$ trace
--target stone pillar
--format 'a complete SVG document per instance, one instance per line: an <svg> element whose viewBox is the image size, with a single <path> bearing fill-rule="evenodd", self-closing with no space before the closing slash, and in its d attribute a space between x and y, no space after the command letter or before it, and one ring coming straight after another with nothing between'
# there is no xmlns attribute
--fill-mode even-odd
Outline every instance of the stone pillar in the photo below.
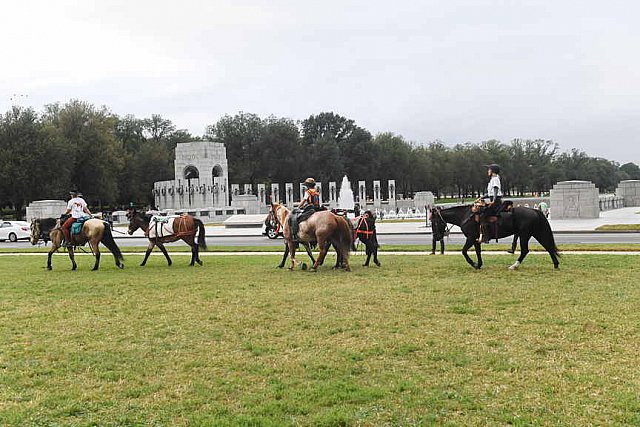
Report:
<svg viewBox="0 0 640 427"><path fill-rule="evenodd" d="M277 203L281 202L280 195L279 184L275 183L271 183L271 202L273 203Z"/></svg>
<svg viewBox="0 0 640 427"><path fill-rule="evenodd" d="M623 200L624 207L640 206L640 180L624 180L619 183L616 192L616 196L622 198Z"/></svg>
<svg viewBox="0 0 640 427"><path fill-rule="evenodd" d="M380 181L378 180L374 180L373 183L373 187L374 205L377 209L381 207L381 188Z"/></svg>
<svg viewBox="0 0 640 427"><path fill-rule="evenodd" d="M288 208L292 209L294 205L294 200L293 183L286 183L285 186L285 197L286 203L285 203Z"/></svg>
<svg viewBox="0 0 640 427"><path fill-rule="evenodd" d="M333 209L337 204L337 195L336 182L329 182L329 187L328 196L330 205Z"/></svg>
<svg viewBox="0 0 640 427"><path fill-rule="evenodd" d="M265 205L267 204L267 197L265 184L258 184L257 187L258 199L263 207Z"/></svg>
<svg viewBox="0 0 640 427"><path fill-rule="evenodd" d="M599 193L594 184L588 181L583 181L575 180L556 183L551 191L550 210L550 214L553 219L587 219L599 217Z"/></svg>
<svg viewBox="0 0 640 427"><path fill-rule="evenodd" d="M240 185L238 184L231 184L231 200L232 200L238 196L240 195Z"/></svg>
<svg viewBox="0 0 640 427"><path fill-rule="evenodd" d="M414 193L413 201L414 203L414 209L418 210L419 208L421 211L426 208L424 206L429 206L434 207L434 194L430 191L422 191Z"/></svg>
<svg viewBox="0 0 640 427"><path fill-rule="evenodd" d="M389 207L395 209L396 205L396 189L395 180L388 180L388 201Z"/></svg>
<svg viewBox="0 0 640 427"><path fill-rule="evenodd" d="M316 182L316 190L317 190L319 194L319 198L320 204L321 206L323 202L322 185L322 182Z"/></svg>
<svg viewBox="0 0 640 427"><path fill-rule="evenodd" d="M304 199L306 190L307 189L303 183L300 183L299 186L299 196L300 196L298 200L301 201Z"/></svg>
<svg viewBox="0 0 640 427"><path fill-rule="evenodd" d="M253 189L252 184L244 184L244 186L243 191L245 195L249 195L253 194Z"/></svg>
<svg viewBox="0 0 640 427"><path fill-rule="evenodd" d="M366 205L366 181L358 181L358 190L357 188L358 200L360 206L364 208Z"/></svg>

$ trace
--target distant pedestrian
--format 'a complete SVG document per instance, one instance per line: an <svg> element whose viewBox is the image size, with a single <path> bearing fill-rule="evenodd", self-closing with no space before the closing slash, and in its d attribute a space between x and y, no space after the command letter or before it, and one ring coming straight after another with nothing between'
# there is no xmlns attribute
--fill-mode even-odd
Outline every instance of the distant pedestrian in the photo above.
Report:
<svg viewBox="0 0 640 427"><path fill-rule="evenodd" d="M445 246L444 239L446 235L446 222L442 219L436 208L436 209L428 209L427 220L431 222L432 234L432 248L431 255L436 255L436 250L437 242L440 241L440 253L444 254L445 250Z"/></svg>

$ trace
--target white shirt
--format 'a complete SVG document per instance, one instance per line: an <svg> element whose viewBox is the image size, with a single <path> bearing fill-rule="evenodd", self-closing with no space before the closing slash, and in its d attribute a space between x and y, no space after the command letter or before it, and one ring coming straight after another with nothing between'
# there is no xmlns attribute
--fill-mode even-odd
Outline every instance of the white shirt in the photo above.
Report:
<svg viewBox="0 0 640 427"><path fill-rule="evenodd" d="M497 176L492 176L488 184L487 189L487 193L489 197L495 196L494 195L494 187L497 187L497 196L501 197L503 195L501 189L501 182L498 174Z"/></svg>
<svg viewBox="0 0 640 427"><path fill-rule="evenodd" d="M71 214L73 218L81 218L85 216L84 210L87 206L85 200L80 197L74 197L67 203L67 208L71 210Z"/></svg>

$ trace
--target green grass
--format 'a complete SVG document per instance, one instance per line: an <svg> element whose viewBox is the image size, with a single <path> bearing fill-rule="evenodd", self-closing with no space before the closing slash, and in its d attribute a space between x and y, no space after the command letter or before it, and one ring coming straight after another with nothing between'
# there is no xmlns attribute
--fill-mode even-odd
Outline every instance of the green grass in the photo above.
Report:
<svg viewBox="0 0 640 427"><path fill-rule="evenodd" d="M596 231L639 231L640 233L640 224L605 224L607 225L603 225L596 228Z"/></svg>
<svg viewBox="0 0 640 427"><path fill-rule="evenodd" d="M107 254L100 272L90 272L92 257L79 257L79 271L71 272L68 258L56 255L52 272L44 270L45 257L0 257L0 426L56 425L83 426L178 425L298 425L321 426L378 425L634 425L640 423L638 352L640 348L640 298L638 257L623 255L566 255L560 271L553 271L548 256L530 256L518 273L505 270L513 256L487 257L485 271L475 272L460 257L382 256L383 268L361 268L355 256L351 274L324 267L318 273L276 270L278 256L204 258L205 267L188 268L186 257L175 257L173 267L167 267L162 257L153 257L145 268L138 267L139 255L126 256L126 270L116 270Z"/></svg>

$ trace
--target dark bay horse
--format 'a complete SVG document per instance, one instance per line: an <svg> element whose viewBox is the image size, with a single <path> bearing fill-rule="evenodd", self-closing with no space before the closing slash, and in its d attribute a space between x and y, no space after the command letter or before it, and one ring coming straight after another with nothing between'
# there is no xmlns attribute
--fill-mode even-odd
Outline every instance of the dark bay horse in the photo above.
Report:
<svg viewBox="0 0 640 427"><path fill-rule="evenodd" d="M363 265L364 266L368 267L372 256L375 264L379 267L381 264L377 258L379 245L377 239L377 235L375 223L375 215L370 211L366 211L364 214L356 218L354 232L355 230L355 237L361 241L365 245L367 258Z"/></svg>
<svg viewBox="0 0 640 427"><path fill-rule="evenodd" d="M196 262L200 265L203 264L199 257L199 248L206 249L205 234L205 228L202 221L190 215L183 214L177 217L168 217L166 223L154 220L152 215L143 213L131 208L127 213L127 217L130 221L128 231L131 236L139 227L144 231L145 235L149 240L149 244L142 262L141 266L145 265L154 247L158 246L164 255L170 267L172 265L172 261L168 254L164 244L177 241L182 240L191 247L192 255L190 265L194 266ZM198 235L196 242L196 234Z"/></svg>
<svg viewBox="0 0 640 427"><path fill-rule="evenodd" d="M110 225L101 219L92 218L83 223L80 234L72 234L71 239L74 246L82 246L88 243L91 250L95 257L95 263L92 270L98 270L100 261L100 255L99 244L102 243L111 251L115 259L116 266L121 269L124 268L122 254L119 248L115 242L112 235ZM60 219L48 218L46 219L33 219L31 225L31 234L30 241L33 246L41 239L45 241L50 240L52 244L51 248L48 254L47 265L48 270L52 270L52 256L61 246L64 239L64 235L60 225ZM77 265L75 259L73 247L69 247L68 252L72 265L72 270L77 270Z"/></svg>
<svg viewBox="0 0 640 427"><path fill-rule="evenodd" d="M295 258L297 243L302 243L313 260L308 244L316 242L320 250L318 258L313 264L312 269L316 270L323 263L329 248L332 244L336 248L337 256L337 261L336 265L350 271L348 260L352 244L352 230L348 220L329 211L318 211L299 225L298 242L294 239L289 220L291 211L281 204L272 203L270 213L282 227L286 245L284 261L288 253L291 257L291 265L290 269L294 269L298 262Z"/></svg>
<svg viewBox="0 0 640 427"><path fill-rule="evenodd" d="M556 246L552 230L546 217L540 210L523 207L513 207L510 212L502 212L499 217L497 238L502 238L516 234L520 238L521 246L521 252L518 260L508 268L514 270L518 268L529 252L529 240L533 237L547 250L553 262L554 268L559 268L559 252ZM480 269L483 265L481 253L481 245L478 241L480 234L479 224L473 218L472 205L463 205L444 209L438 208L432 209L432 222L436 220L436 225L441 221L459 226L466 238L462 253L468 263L476 269ZM477 263L474 263L467 253L472 246L476 249Z"/></svg>

